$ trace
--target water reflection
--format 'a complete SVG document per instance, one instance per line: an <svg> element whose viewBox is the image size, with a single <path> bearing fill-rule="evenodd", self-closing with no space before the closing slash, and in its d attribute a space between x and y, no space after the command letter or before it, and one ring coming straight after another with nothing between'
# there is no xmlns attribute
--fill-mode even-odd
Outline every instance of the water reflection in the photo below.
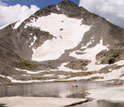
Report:
<svg viewBox="0 0 124 107"><path fill-rule="evenodd" d="M107 86L103 83L89 82L91 83L87 82L57 82L53 83L40 83L24 84L18 84L10 85L0 86L0 97L11 96L31 96L48 97L75 97L73 98L77 97L81 98L81 97L83 98L85 94L84 95L85 91L85 90L97 88L105 87ZM72 87L74 86L78 85L77 86L79 87Z"/></svg>

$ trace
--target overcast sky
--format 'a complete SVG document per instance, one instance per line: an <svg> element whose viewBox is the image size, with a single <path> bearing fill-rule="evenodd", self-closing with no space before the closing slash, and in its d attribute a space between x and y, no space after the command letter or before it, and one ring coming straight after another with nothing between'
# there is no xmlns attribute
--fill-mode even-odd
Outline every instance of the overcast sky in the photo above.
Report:
<svg viewBox="0 0 124 107"><path fill-rule="evenodd" d="M45 7L46 6L52 4L56 4L62 0L0 0L0 27L4 26L13 22L24 19L28 17L38 10ZM72 1L76 3L76 4L84 7L90 11L95 13L103 17L104 17L108 20L115 24L124 28L124 0L70 0Z"/></svg>

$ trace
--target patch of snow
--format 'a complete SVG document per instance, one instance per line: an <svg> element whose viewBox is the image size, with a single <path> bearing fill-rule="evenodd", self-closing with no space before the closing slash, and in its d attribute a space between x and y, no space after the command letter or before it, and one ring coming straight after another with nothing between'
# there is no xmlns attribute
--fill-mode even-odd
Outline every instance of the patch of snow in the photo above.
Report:
<svg viewBox="0 0 124 107"><path fill-rule="evenodd" d="M103 74L95 73L97 74L94 74L86 76L74 77L67 79L68 80L86 80L90 79L94 77L103 77Z"/></svg>
<svg viewBox="0 0 124 107"><path fill-rule="evenodd" d="M74 77L66 79L69 80L87 80L92 78L95 77L104 78L102 79L97 79L94 81L105 81L117 79L124 80L124 67L121 67L121 68L113 70L108 73L96 73L86 76Z"/></svg>
<svg viewBox="0 0 124 107"><path fill-rule="evenodd" d="M98 71L107 66L107 64L101 64L97 65L93 62L92 62L86 66L88 69L87 71Z"/></svg>
<svg viewBox="0 0 124 107"><path fill-rule="evenodd" d="M59 77L59 79L63 79L67 77L68 76L62 75L58 75Z"/></svg>
<svg viewBox="0 0 124 107"><path fill-rule="evenodd" d="M16 68L14 69L21 72L26 72L28 74L38 74L46 71L35 71L35 72L27 70Z"/></svg>
<svg viewBox="0 0 124 107"><path fill-rule="evenodd" d="M115 63L116 64L119 66L123 66L124 64L124 60L122 60Z"/></svg>
<svg viewBox="0 0 124 107"><path fill-rule="evenodd" d="M105 81L115 79L119 79L124 80L124 76L122 77L119 76L124 75L124 67L121 67L121 68L113 70L112 72L105 74L103 76L104 79L99 79L96 81Z"/></svg>
<svg viewBox="0 0 124 107"><path fill-rule="evenodd" d="M41 29L43 31L49 32L51 34L56 37L51 40L49 40L45 41L43 45L42 45L36 49L33 49L32 61L33 60L38 61L53 60L58 59L65 51L66 50L75 48L80 42L82 39L84 35L91 27L92 26L85 25L81 25L82 19L69 18L63 14L59 14L51 13L50 15L46 16L39 17L36 21L34 20L31 21L31 23L28 23L27 26L37 27ZM64 23L61 22L63 19ZM62 29L64 30L59 30ZM61 35L61 39L60 37Z"/></svg>
<svg viewBox="0 0 124 107"><path fill-rule="evenodd" d="M58 5L56 5L56 8L59 12L60 9Z"/></svg>
<svg viewBox="0 0 124 107"><path fill-rule="evenodd" d="M33 33L30 33L30 35L33 35Z"/></svg>
<svg viewBox="0 0 124 107"><path fill-rule="evenodd" d="M85 46L83 44L83 47L80 49L84 49L84 47L86 48L93 43L91 39Z"/></svg>
<svg viewBox="0 0 124 107"><path fill-rule="evenodd" d="M91 40L94 40L94 36L93 37L92 35Z"/></svg>
<svg viewBox="0 0 124 107"><path fill-rule="evenodd" d="M27 29L27 25L25 25L24 28Z"/></svg>
<svg viewBox="0 0 124 107"><path fill-rule="evenodd" d="M83 43L81 49L85 49L93 43L94 42L93 38L94 40L94 35L92 38L91 36L91 40L85 45Z"/></svg>
<svg viewBox="0 0 124 107"><path fill-rule="evenodd" d="M110 71L112 71L112 69L107 69Z"/></svg>
<svg viewBox="0 0 124 107"><path fill-rule="evenodd" d="M85 102L86 100L87 99L75 98L59 98L47 97L49 98L45 97L23 97L17 96L15 97L6 97L0 98L0 103L2 104L6 104L7 107L62 107L75 103L81 102Z"/></svg>
<svg viewBox="0 0 124 107"><path fill-rule="evenodd" d="M0 75L0 77L5 78L7 77L3 75Z"/></svg>
<svg viewBox="0 0 124 107"><path fill-rule="evenodd" d="M74 57L78 59L91 60L91 64L90 62L86 67L89 69L86 71L98 71L106 66L107 66L107 64L103 64L97 65L96 62L97 62L96 59L96 55L102 51L103 50L108 50L107 46L104 46L103 43L103 39L101 39L99 44L98 44L95 46L91 48L87 48L87 49L83 51L85 53L81 55L77 55L75 51L70 54L70 56Z"/></svg>
<svg viewBox="0 0 124 107"><path fill-rule="evenodd" d="M37 39L36 35L34 36L33 37L33 43L32 41L29 47L32 47Z"/></svg>
<svg viewBox="0 0 124 107"><path fill-rule="evenodd" d="M51 77L56 75L54 74L47 74L43 75L43 77Z"/></svg>
<svg viewBox="0 0 124 107"><path fill-rule="evenodd" d="M34 83L47 82L51 82L55 81L55 79L43 80L26 80L28 81L17 80L9 76L6 77L13 83Z"/></svg>
<svg viewBox="0 0 124 107"><path fill-rule="evenodd" d="M57 71L58 71L58 69L48 69L50 70L46 72Z"/></svg>
<svg viewBox="0 0 124 107"><path fill-rule="evenodd" d="M87 46L87 47L92 44L92 41L91 41L85 45Z"/></svg>
<svg viewBox="0 0 124 107"><path fill-rule="evenodd" d="M59 71L72 72L82 72L82 70L75 70L65 67L65 64L66 66L69 62L65 63L62 63L58 68Z"/></svg>
<svg viewBox="0 0 124 107"><path fill-rule="evenodd" d="M90 79L94 77L99 77L104 79L97 79L94 81L105 81L117 79L124 80L124 67L121 67L121 68L113 70L108 73L95 73L87 76L73 77L66 80L84 80L82 79L86 80ZM121 78L121 76L122 76L122 77Z"/></svg>
<svg viewBox="0 0 124 107"><path fill-rule="evenodd" d="M87 97L90 98L92 98L100 100L107 100L117 102L124 102L124 87L123 86L119 87L120 86L116 87L108 88L97 89L89 90L88 93L89 93Z"/></svg>
<svg viewBox="0 0 124 107"><path fill-rule="evenodd" d="M14 29L16 29L21 25L24 20L19 20L19 22L18 20L13 28Z"/></svg>
<svg viewBox="0 0 124 107"><path fill-rule="evenodd" d="M85 77L73 77L68 79L66 80L81 80Z"/></svg>
<svg viewBox="0 0 124 107"><path fill-rule="evenodd" d="M26 76L30 77L31 75L24 74L21 76L28 77Z"/></svg>

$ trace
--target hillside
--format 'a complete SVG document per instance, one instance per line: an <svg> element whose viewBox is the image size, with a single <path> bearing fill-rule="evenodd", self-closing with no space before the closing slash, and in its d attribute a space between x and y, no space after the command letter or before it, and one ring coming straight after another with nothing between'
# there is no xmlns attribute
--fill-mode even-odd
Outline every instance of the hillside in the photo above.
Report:
<svg viewBox="0 0 124 107"><path fill-rule="evenodd" d="M93 80L100 81L118 79L124 80L124 29L112 24L105 19L92 13L81 7L79 7L73 3L67 0L65 0L56 5L51 5L43 9L38 11L34 14L24 21L19 21L12 24L0 30L0 75L0 83L8 83L12 82L17 83L41 82L56 81L61 81L84 80Z"/></svg>

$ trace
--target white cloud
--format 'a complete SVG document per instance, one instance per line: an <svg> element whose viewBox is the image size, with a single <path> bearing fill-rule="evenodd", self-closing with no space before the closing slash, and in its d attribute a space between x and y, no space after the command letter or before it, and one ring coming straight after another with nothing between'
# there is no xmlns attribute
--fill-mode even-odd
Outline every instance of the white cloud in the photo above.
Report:
<svg viewBox="0 0 124 107"><path fill-rule="evenodd" d="M0 1L0 27L7 25L16 21L25 19L29 17L31 15L38 10L40 9L36 6L34 4L33 6L32 4L30 8L26 6L22 6L18 4L13 6L8 6L3 3Z"/></svg>
<svg viewBox="0 0 124 107"><path fill-rule="evenodd" d="M82 6L90 11L95 13L99 15L104 17L113 23L120 26L124 28L124 0L80 0L80 6Z"/></svg>

